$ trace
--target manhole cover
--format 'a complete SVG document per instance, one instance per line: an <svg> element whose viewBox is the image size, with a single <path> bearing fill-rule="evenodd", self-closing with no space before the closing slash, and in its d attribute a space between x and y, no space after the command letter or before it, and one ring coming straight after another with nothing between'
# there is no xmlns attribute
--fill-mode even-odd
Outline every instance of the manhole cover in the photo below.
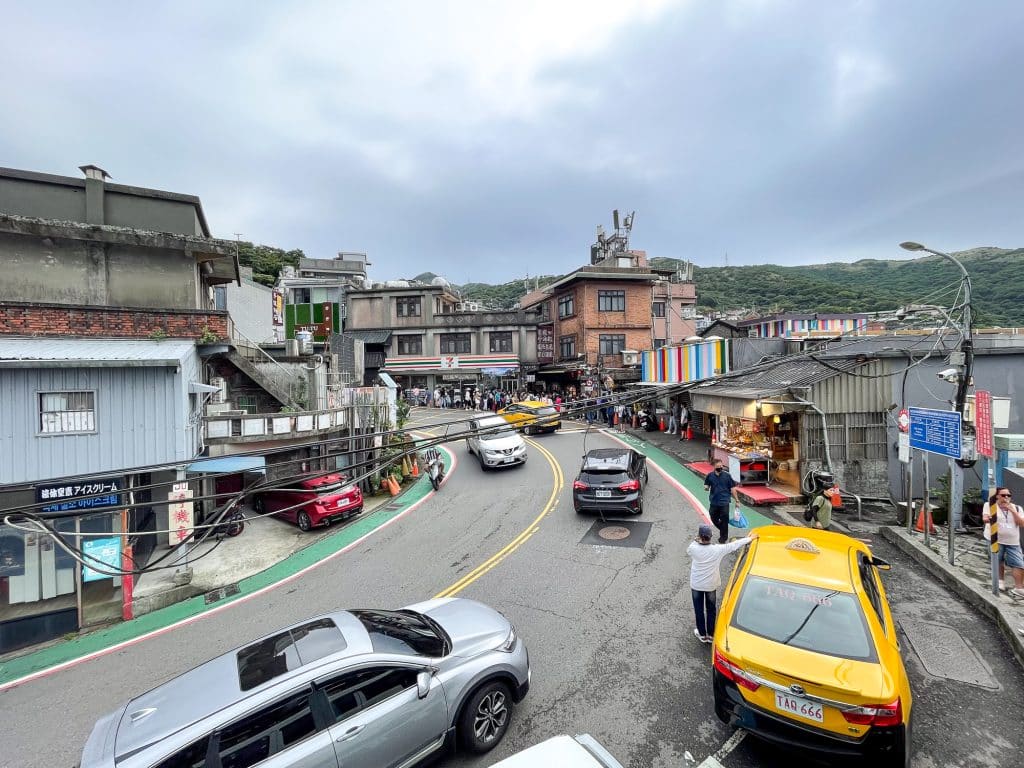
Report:
<svg viewBox="0 0 1024 768"><path fill-rule="evenodd" d="M582 544L602 546L610 546L644 548L653 523L634 521L616 521L596 520L581 540Z"/></svg>
<svg viewBox="0 0 1024 768"><path fill-rule="evenodd" d="M930 622L904 619L899 622L911 645L927 672L933 676L995 690L1001 687L984 661L958 631L949 626Z"/></svg>
<svg viewBox="0 0 1024 768"><path fill-rule="evenodd" d="M630 530L622 526L615 525L617 526L607 526L600 529L597 533L600 538L608 540L619 540L624 539L630 536Z"/></svg>
<svg viewBox="0 0 1024 768"><path fill-rule="evenodd" d="M205 603L208 605L239 593L239 588L237 584L231 584L226 586L218 588L209 592L204 595Z"/></svg>

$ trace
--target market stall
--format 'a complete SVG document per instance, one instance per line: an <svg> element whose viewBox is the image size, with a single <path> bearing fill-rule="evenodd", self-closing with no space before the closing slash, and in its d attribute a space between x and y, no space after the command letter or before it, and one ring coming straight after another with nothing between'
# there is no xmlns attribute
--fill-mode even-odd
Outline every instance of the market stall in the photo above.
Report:
<svg viewBox="0 0 1024 768"><path fill-rule="evenodd" d="M736 417L721 417L712 437L713 457L724 461L734 476L738 476L740 483L744 485L768 484L776 480L776 472L786 476L795 471L799 457L797 413L778 413L766 416L759 409L754 418Z"/></svg>

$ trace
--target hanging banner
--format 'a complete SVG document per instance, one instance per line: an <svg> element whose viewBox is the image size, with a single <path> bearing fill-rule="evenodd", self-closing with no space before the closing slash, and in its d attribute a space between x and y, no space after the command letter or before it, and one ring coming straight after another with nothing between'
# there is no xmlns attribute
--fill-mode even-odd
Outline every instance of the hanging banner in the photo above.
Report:
<svg viewBox="0 0 1024 768"><path fill-rule="evenodd" d="M992 411L992 397L990 391L977 390L975 394L975 425L977 438L976 445L978 454L990 458L994 456L993 416Z"/></svg>

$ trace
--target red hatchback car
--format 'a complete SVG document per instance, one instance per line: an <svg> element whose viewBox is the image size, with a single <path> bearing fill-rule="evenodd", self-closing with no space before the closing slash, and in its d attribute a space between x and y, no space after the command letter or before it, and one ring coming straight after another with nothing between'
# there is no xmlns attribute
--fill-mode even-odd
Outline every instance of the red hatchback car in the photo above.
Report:
<svg viewBox="0 0 1024 768"><path fill-rule="evenodd" d="M300 530L307 531L311 528L340 521L361 513L363 508L363 497L358 485L347 484L347 476L338 474L331 474L302 480L288 487L275 488L256 495L253 502L257 514L270 513L297 524Z"/></svg>

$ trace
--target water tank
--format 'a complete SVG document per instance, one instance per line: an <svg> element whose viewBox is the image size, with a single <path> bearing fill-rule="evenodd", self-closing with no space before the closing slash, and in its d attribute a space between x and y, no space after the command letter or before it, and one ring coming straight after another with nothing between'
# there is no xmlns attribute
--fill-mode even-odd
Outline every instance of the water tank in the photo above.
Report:
<svg viewBox="0 0 1024 768"><path fill-rule="evenodd" d="M390 288L401 288L410 287L409 281L405 280L390 280L385 282L385 287Z"/></svg>
<svg viewBox="0 0 1024 768"><path fill-rule="evenodd" d="M439 276L435 276L431 281L431 285L446 288L450 288L450 282L443 277Z"/></svg>
<svg viewBox="0 0 1024 768"><path fill-rule="evenodd" d="M300 355L304 355L313 354L313 332L306 330L301 330L295 332L295 338L298 344L298 350Z"/></svg>

